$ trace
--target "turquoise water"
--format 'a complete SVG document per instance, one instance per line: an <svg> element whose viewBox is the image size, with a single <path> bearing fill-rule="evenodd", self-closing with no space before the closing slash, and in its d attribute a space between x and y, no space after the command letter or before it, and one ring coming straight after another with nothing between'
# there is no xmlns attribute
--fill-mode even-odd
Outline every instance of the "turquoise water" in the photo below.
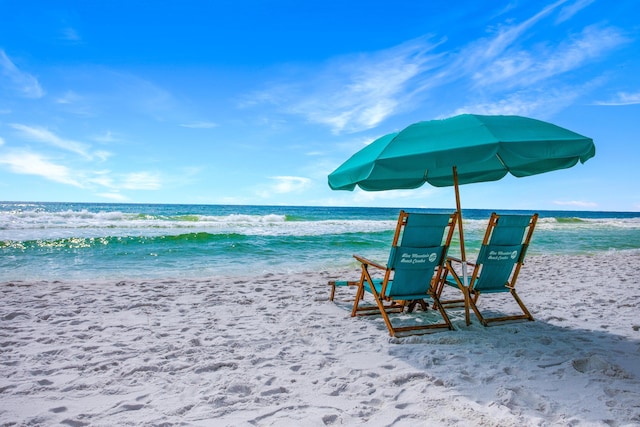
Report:
<svg viewBox="0 0 640 427"><path fill-rule="evenodd" d="M339 269L355 265L351 256L356 253L384 262L387 256L399 209L383 208L340 208L263 206L174 205L51 203L0 203L0 281L24 280L113 279L174 277L209 278L218 275L245 275L284 271L289 273ZM608 251L640 251L640 213L540 211L540 218L529 254L544 253L578 254ZM491 210L464 210L463 214L468 257L473 258ZM406 209L411 211L450 212L446 210ZM452 256L459 253L456 240L451 249Z"/></svg>

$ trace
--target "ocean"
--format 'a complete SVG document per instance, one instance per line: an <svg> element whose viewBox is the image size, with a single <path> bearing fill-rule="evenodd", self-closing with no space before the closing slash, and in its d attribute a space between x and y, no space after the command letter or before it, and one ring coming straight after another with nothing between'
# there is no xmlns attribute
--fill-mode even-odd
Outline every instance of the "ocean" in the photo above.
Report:
<svg viewBox="0 0 640 427"><path fill-rule="evenodd" d="M0 202L0 282L46 280L114 280L172 278L211 278L217 276L240 276L281 272L332 271L356 266L351 254L357 253L382 263L386 261L399 209L391 208L144 204L40 203ZM539 211L540 217L528 254L586 254L611 251L640 251L640 212ZM468 259L474 259L491 210L463 210L465 237ZM452 212L452 209L405 209L410 212ZM460 254L456 235L449 254ZM532 213L527 211L499 211L503 213Z"/></svg>

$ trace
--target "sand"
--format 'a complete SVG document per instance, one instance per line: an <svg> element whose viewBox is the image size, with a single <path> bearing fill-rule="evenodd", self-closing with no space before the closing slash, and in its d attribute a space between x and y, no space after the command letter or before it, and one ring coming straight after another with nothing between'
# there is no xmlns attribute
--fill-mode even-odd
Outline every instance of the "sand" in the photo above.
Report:
<svg viewBox="0 0 640 427"><path fill-rule="evenodd" d="M0 425L26 425L111 426L115 425L200 426L314 426L337 425L395 426L640 426L640 292L636 273L640 266L640 254L611 253L590 256L531 256L524 268L517 288L537 321L483 327L476 322L466 327L461 310L449 310L456 330L409 338L390 338L380 317L350 318L350 289L339 289L336 303L329 302L328 279L357 277L357 271L271 275L195 280L176 279L114 282L13 282L0 284ZM512 302L502 298L480 300L482 308L505 312ZM418 311L414 316L432 316Z"/></svg>

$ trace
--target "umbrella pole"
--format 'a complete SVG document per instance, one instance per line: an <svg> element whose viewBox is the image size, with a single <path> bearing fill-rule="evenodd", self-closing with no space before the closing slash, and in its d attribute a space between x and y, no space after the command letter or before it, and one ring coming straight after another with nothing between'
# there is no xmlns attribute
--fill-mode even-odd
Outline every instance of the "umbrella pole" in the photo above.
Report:
<svg viewBox="0 0 640 427"><path fill-rule="evenodd" d="M461 254L461 258L463 262L466 262L466 256L464 244L464 237L462 221L462 215L460 199L459 190L458 178L457 173L457 167L453 165L453 174L455 193L456 202L456 206L458 214L458 224L460 244Z"/></svg>
<svg viewBox="0 0 640 427"><path fill-rule="evenodd" d="M457 167L453 165L453 174L455 193L456 202L456 206L458 214L458 225L460 245L462 264L463 282L464 286L467 286L467 268L465 247L464 240L464 236L462 220L462 215L460 199L458 178L457 171Z"/></svg>

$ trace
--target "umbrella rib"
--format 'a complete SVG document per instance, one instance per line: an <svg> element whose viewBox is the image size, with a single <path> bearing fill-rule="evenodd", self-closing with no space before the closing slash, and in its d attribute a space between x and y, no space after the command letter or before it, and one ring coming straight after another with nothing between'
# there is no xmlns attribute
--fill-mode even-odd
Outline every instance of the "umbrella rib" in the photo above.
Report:
<svg viewBox="0 0 640 427"><path fill-rule="evenodd" d="M509 171L510 170L506 163L504 162L499 153L496 153L496 157L505 169L505 170Z"/></svg>

